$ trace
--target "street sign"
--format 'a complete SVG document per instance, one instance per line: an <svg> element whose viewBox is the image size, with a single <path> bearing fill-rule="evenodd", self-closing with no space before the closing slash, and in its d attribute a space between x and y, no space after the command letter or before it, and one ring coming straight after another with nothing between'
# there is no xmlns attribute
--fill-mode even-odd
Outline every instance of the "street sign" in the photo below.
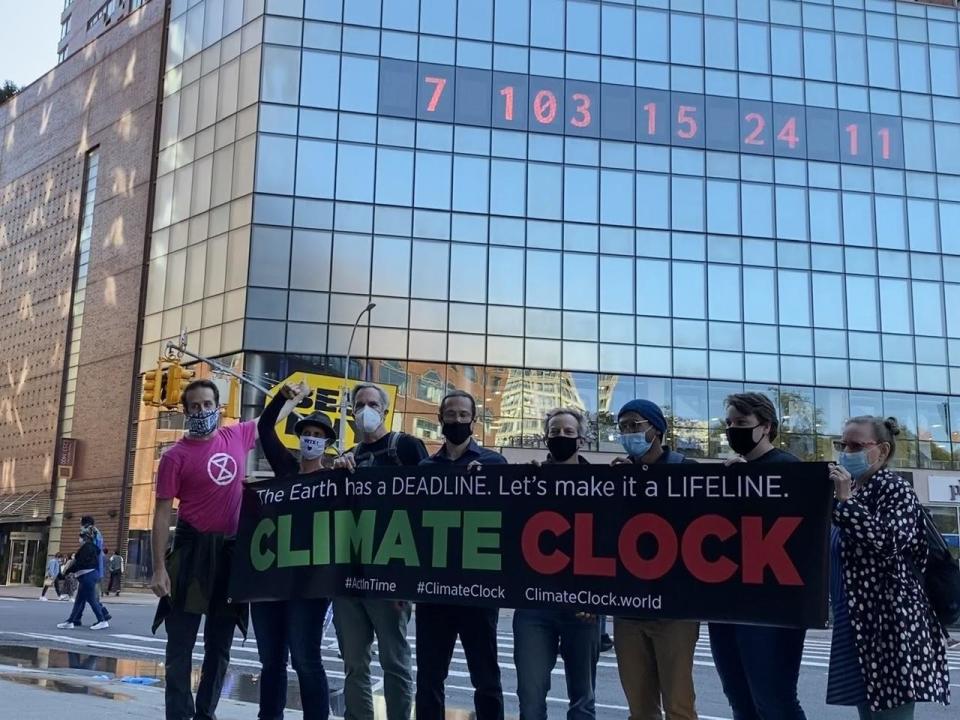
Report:
<svg viewBox="0 0 960 720"><path fill-rule="evenodd" d="M266 400L267 404L285 384L292 385L305 381L311 389L310 395L304 399L288 418L277 425L277 434L284 446L295 451L299 446L299 441L293 430L298 419L317 411L327 415L339 433L341 391L345 381L340 377L302 372L295 372L271 388ZM397 386L377 383L388 395L390 407L385 419L385 425L389 430L397 393ZM349 448L356 444L355 422L350 409L344 430L345 438L345 447ZM354 386L368 381L351 379L345 382L352 395Z"/></svg>
<svg viewBox="0 0 960 720"><path fill-rule="evenodd" d="M57 460L58 467L71 468L75 464L77 440L70 438L61 438L58 443Z"/></svg>

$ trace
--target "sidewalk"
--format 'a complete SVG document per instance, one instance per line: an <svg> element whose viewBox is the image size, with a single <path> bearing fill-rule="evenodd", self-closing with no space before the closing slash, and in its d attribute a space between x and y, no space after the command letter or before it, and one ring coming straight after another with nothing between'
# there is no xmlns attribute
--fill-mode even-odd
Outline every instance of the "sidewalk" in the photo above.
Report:
<svg viewBox="0 0 960 720"><path fill-rule="evenodd" d="M102 596L102 600L110 605L119 604L146 605L156 604L157 598L148 590L142 590L138 588L123 591L120 596ZM0 585L0 597L23 599L39 599L41 589L36 587L19 585L13 586ZM52 588L46 593L51 602L55 602L56 598Z"/></svg>

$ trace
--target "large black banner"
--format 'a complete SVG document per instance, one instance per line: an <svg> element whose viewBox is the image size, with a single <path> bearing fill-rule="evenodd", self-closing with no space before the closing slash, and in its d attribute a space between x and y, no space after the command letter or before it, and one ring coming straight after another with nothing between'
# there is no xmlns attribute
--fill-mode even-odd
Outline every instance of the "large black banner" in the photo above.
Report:
<svg viewBox="0 0 960 720"><path fill-rule="evenodd" d="M562 607L636 617L697 619L822 628L827 620L828 531L832 489L825 463L775 465L564 466L487 466L476 472L446 466L360 469L353 475L339 470L259 483L246 488L230 591L233 602L348 595L505 607Z"/></svg>

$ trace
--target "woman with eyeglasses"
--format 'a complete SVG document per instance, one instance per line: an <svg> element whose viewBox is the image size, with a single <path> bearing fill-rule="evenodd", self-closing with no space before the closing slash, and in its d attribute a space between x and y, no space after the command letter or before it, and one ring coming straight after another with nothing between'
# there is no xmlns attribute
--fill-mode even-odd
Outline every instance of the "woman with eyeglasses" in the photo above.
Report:
<svg viewBox="0 0 960 720"><path fill-rule="evenodd" d="M829 468L835 487L832 539L831 595L834 623L826 702L833 705L856 706L861 720L898 720L914 718L916 702L949 702L949 674L946 656L946 635L925 594L921 579L928 556L920 505L911 483L887 468L894 455L899 426L895 418L860 416L846 421L841 441L834 442L839 461Z"/></svg>
<svg viewBox="0 0 960 720"><path fill-rule="evenodd" d="M599 619L596 615L561 609L517 609L514 614L514 657L517 674L520 720L545 720L547 716L546 698L551 685L551 672L556 664L558 652L563 659L569 705L567 715L568 720L592 720L595 716L595 698L596 670L600 652L600 634ZM558 408L547 412L544 424L545 440L549 454L544 462L563 465L590 464L579 452L589 436L589 421L578 409Z"/></svg>

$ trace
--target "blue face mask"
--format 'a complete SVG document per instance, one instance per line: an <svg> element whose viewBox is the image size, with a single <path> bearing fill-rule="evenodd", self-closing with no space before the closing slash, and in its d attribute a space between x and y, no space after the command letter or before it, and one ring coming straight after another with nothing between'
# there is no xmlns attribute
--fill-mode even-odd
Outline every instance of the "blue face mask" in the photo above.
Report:
<svg viewBox="0 0 960 720"><path fill-rule="evenodd" d="M857 452L851 453L841 452L838 456L838 464L849 472L853 479L856 480L867 474L871 464L867 457L865 449Z"/></svg>
<svg viewBox="0 0 960 720"><path fill-rule="evenodd" d="M646 433L630 433L626 434L621 434L620 439L622 445L625 451L632 457L641 457L647 453L652 445L652 441L647 439Z"/></svg>
<svg viewBox="0 0 960 720"><path fill-rule="evenodd" d="M202 413L187 416L186 421L189 434L194 437L204 437L210 434L217 428L219 421L219 407L206 413Z"/></svg>

